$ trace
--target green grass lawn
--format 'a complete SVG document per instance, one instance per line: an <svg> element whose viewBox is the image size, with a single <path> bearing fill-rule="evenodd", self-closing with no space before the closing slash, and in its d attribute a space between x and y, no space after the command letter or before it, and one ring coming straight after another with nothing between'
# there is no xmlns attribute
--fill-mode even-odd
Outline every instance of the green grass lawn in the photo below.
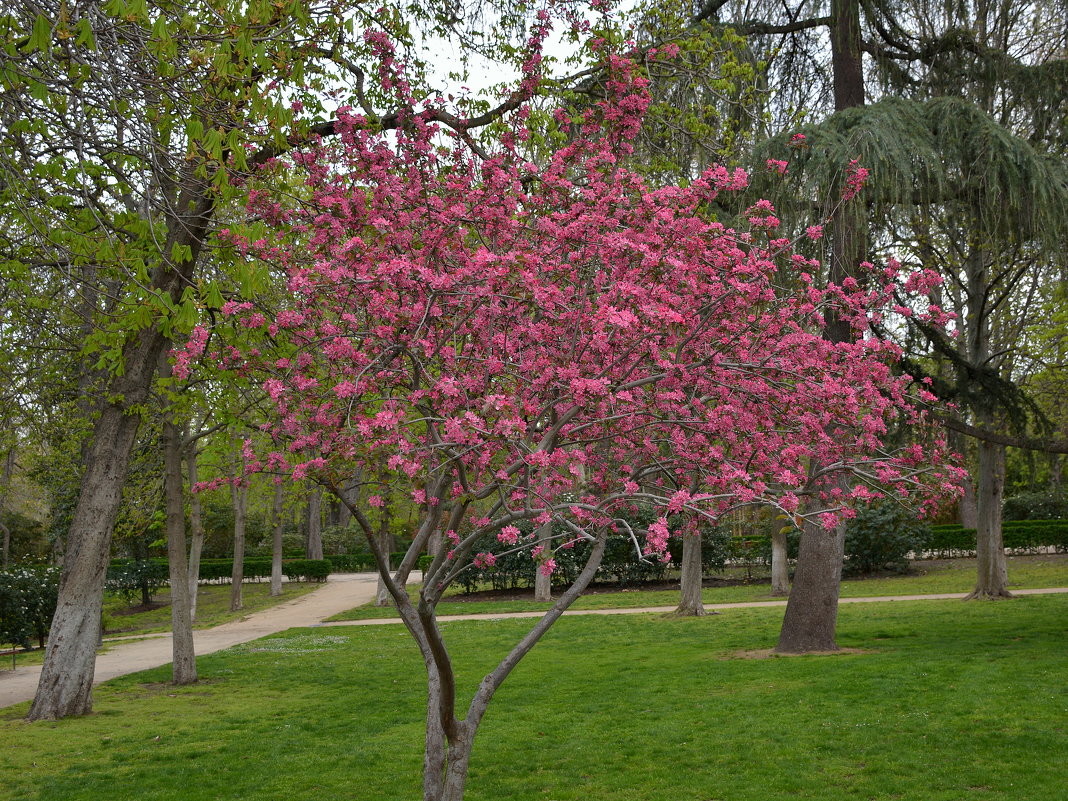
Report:
<svg viewBox="0 0 1068 801"><path fill-rule="evenodd" d="M958 559L918 563L914 573L906 576L893 576L842 581L841 597L862 597L967 592L974 588L976 572L976 559ZM1068 554L1044 556L1018 556L1009 558L1010 588L1068 587ZM677 605L678 590L649 591L636 589L588 594L575 601L573 609L633 608ZM522 612L544 609L550 605L523 598L508 600L468 600L456 594L445 598L438 607L438 615ZM722 587L710 587L703 591L704 603L727 603L771 600L769 584L765 582ZM334 616L329 620L353 620L396 617L394 609L364 605Z"/></svg>
<svg viewBox="0 0 1068 801"><path fill-rule="evenodd" d="M202 585L198 591L198 611L194 629L210 628L304 595L322 586L318 583L308 582L284 583L282 596L274 597L269 596L270 584L258 583L245 583L243 590L244 609L238 612L229 612L230 585ZM169 591L155 595L153 608L130 607L120 595L105 595L104 613L105 629L104 637L131 637L160 632L169 632L171 628L171 612ZM43 663L44 650L36 648L28 651L20 651L14 656L19 667ZM0 677L3 670L10 670L12 665L11 654L0 655ZM106 641L98 653L108 649Z"/></svg>
<svg viewBox="0 0 1068 801"><path fill-rule="evenodd" d="M1047 801L1063 797L1068 758L1068 595L990 603L904 602L844 606L840 613L839 642L857 652L833 656L746 658L774 643L782 613L780 609L734 609L715 617L676 619L650 615L563 618L514 672L492 704L476 741L468 800L631 801L771 801L800 798L827 801ZM420 655L401 626L295 630L198 660L203 681L191 688L172 688L167 667L117 680L95 689L96 712L87 718L29 725L22 720L27 704L0 713L0 798L45 801L256 799L260 801L318 801L324 798L412 801L419 797L425 685ZM447 622L445 628L465 696L530 621Z"/></svg>

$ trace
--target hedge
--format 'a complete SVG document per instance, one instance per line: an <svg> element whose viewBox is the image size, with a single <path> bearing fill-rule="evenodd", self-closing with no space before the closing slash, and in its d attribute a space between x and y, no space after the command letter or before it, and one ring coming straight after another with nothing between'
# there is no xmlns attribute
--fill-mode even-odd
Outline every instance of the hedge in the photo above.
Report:
<svg viewBox="0 0 1068 801"><path fill-rule="evenodd" d="M324 581L332 570L330 560L283 559L282 564L282 573L291 580ZM205 559L200 562L199 580L205 582L215 581L228 582L232 576L234 562L230 559ZM246 581L270 578L272 573L272 560L261 558L246 558L244 562L243 574ZM152 560L152 563L166 575L167 565L166 560ZM113 562L109 568L109 572L127 567L126 562Z"/></svg>
<svg viewBox="0 0 1068 801"><path fill-rule="evenodd" d="M1024 520L1003 522L1003 538L1005 547L1017 552L1036 552L1050 547L1057 552L1068 552L1068 520ZM947 558L972 555L976 549L976 531L957 524L931 526L932 535L927 554L937 558Z"/></svg>

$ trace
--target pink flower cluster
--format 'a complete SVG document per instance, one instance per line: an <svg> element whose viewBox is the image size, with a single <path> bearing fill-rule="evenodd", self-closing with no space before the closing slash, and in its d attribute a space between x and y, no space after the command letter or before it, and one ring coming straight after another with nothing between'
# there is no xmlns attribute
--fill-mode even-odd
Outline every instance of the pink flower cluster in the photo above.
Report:
<svg viewBox="0 0 1068 801"><path fill-rule="evenodd" d="M506 136L488 160L476 159L458 139L450 149L439 145L447 132L418 117L389 138L372 134L360 118L342 114L340 142L296 153L288 167L305 186L302 203L282 207L264 193L254 194L252 212L276 228L266 242L245 242L248 252L270 258L288 273L286 305L270 323L249 307L228 310L271 334L284 359L247 352L243 370L258 377L273 406L268 431L294 472L341 478L356 472L417 501L420 513L456 535L446 546L457 564L494 565L493 553L474 553L476 539L493 532L503 549L531 547L515 522L556 523L554 539L592 538L640 504L661 510L645 536L645 551L658 558L666 553L668 513L714 518L741 504L764 503L792 512L817 499L830 526L856 504L888 492L930 505L954 490L959 473L895 364L897 349L867 336L870 322L890 308L901 285L897 270L875 271L867 285L820 286L810 275L820 264L788 252L781 239L770 249L706 216L709 199L747 188L746 173L715 165L687 187L653 187L621 164L649 103L644 80L627 62L612 59L607 99L582 120L582 134L538 166L526 161ZM382 84L396 91L402 79L386 42L368 39L383 60ZM780 223L770 202L758 199L745 215L754 228L775 229ZM850 341L831 343L820 335L830 312L853 326ZM811 464L825 465L851 479L817 486L807 481ZM924 448L894 448L889 431L907 427ZM846 191L856 195L869 173L851 164ZM552 573L556 564L544 550L538 569ZM909 290L921 293L930 284L910 277ZM383 492L375 492L364 503L381 507Z"/></svg>

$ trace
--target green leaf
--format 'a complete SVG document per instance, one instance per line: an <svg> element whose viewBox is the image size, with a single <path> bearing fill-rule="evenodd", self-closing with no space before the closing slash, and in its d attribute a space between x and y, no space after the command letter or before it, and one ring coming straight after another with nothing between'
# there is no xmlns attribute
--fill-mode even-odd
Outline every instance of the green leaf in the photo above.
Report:
<svg viewBox="0 0 1068 801"><path fill-rule="evenodd" d="M96 50L96 43L91 23L88 17L83 17L78 20L76 28L77 32L77 36L75 40L76 45L92 50Z"/></svg>
<svg viewBox="0 0 1068 801"><path fill-rule="evenodd" d="M52 32L52 27L51 22L44 14L39 14L36 18L26 45L23 48L24 52L30 53L36 50L47 51L51 42Z"/></svg>

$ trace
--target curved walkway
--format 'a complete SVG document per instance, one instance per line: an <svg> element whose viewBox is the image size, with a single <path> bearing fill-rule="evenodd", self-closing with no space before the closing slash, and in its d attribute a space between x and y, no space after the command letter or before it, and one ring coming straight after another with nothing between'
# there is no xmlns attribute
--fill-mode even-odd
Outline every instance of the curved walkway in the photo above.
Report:
<svg viewBox="0 0 1068 801"><path fill-rule="evenodd" d="M377 574L361 573L357 574L335 574L319 589L295 599L213 628L194 631L194 648L198 656L209 654L245 642L292 628L318 625L323 619L368 602L374 598L377 584ZM170 633L135 637L128 642L109 641L110 648L97 656L94 680L95 684L123 675L164 665L173 661ZM36 691L42 666L36 665L18 668L14 671L0 669L0 708L31 700Z"/></svg>
<svg viewBox="0 0 1068 801"><path fill-rule="evenodd" d="M296 599L214 628L194 632L195 649L198 656L212 653L238 644L293 628L315 626L357 626L399 624L398 618L382 618L354 621L323 622L325 618L371 601L375 595L377 574L334 574L322 588ZM159 634L117 644L97 657L94 683L167 664L172 660L170 634ZM13 671L0 669L0 708L31 700L36 690L41 666L28 666ZM963 599L966 593L841 598L841 604L901 601ZM541 617L542 611L440 616L439 622ZM564 615L666 613L674 610L674 606L569 611ZM705 604L705 609L711 611L735 608L784 607L786 600L752 602ZM1014 595L1036 595L1068 592L1068 587L1014 590Z"/></svg>

